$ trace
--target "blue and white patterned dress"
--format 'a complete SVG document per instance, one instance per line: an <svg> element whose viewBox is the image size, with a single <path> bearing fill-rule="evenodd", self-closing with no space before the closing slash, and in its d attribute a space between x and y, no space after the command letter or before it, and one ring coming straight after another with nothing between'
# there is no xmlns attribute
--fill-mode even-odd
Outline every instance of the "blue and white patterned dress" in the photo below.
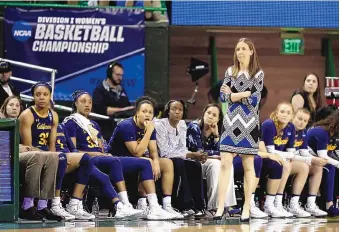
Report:
<svg viewBox="0 0 340 232"><path fill-rule="evenodd" d="M252 79L247 72L239 72L236 78L232 76L232 67L229 67L225 74L224 84L230 87L231 91L234 93L247 91L251 91L251 96L244 98L239 102L232 102L229 94L221 93L221 101L229 104L223 121L224 131L222 134L220 141L220 151L223 152L242 154L256 155L258 152L258 145L260 137L259 122L259 106L261 98L261 93L263 86L264 74L262 70L258 71Z"/></svg>

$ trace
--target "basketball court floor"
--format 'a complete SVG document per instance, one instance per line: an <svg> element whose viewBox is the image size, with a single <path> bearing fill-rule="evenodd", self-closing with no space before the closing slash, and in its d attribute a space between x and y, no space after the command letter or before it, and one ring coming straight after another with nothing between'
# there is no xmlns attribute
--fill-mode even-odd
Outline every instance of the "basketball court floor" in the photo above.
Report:
<svg viewBox="0 0 340 232"><path fill-rule="evenodd" d="M321 218L295 219L267 219L269 220L257 219L251 220L249 224L240 224L238 218L227 218L229 219L219 221L207 220L159 221L146 221L142 220L130 221L120 221L112 219L100 219L90 222L81 221L67 222L51 222L53 221L37 222L19 221L15 223L0 223L0 231L31 232L35 231L42 232L116 232L194 232L198 231L207 232L300 232L339 232L339 219Z"/></svg>

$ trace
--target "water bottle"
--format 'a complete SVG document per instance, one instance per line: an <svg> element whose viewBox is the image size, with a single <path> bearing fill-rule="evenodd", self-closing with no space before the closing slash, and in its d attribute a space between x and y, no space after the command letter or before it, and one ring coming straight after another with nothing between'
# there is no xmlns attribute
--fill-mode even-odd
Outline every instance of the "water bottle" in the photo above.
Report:
<svg viewBox="0 0 340 232"><path fill-rule="evenodd" d="M288 197L287 193L284 193L283 205L284 207L288 207L290 203L290 199Z"/></svg>
<svg viewBox="0 0 340 232"><path fill-rule="evenodd" d="M255 199L255 204L258 209L260 205L259 206L259 201L257 196Z"/></svg>
<svg viewBox="0 0 340 232"><path fill-rule="evenodd" d="M96 216L97 218L99 214L99 207L98 200L99 199L95 198L92 206L92 214Z"/></svg>

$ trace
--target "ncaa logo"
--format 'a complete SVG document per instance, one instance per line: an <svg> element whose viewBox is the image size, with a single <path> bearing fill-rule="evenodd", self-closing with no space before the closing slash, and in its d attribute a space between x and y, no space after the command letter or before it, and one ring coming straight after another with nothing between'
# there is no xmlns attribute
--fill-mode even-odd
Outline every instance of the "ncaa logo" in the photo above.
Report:
<svg viewBox="0 0 340 232"><path fill-rule="evenodd" d="M13 25L12 30L12 34L15 40L16 39L18 41L23 42L27 40L31 37L32 33L32 26L27 22L22 21L18 21Z"/></svg>

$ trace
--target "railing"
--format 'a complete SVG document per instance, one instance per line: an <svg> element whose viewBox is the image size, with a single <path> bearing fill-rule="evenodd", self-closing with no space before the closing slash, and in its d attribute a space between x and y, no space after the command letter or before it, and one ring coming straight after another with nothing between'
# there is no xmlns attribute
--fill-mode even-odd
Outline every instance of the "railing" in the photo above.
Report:
<svg viewBox="0 0 340 232"><path fill-rule="evenodd" d="M55 76L57 72L57 70L40 66L30 64L16 61L11 60L2 58L0 58L0 62L2 61L6 61L12 64L12 65L16 65L16 66L29 68L42 71L51 73L51 81L50 81L52 89L51 96L52 100L53 98L54 91L55 85ZM15 77L12 79L21 82L33 84L38 83L36 82L27 80L20 78Z"/></svg>
<svg viewBox="0 0 340 232"><path fill-rule="evenodd" d="M95 119L106 119L104 120L111 119L107 116L98 114L90 112L89 116ZM54 108L63 111L70 112L70 113L72 112L72 108L70 107L54 104ZM29 102L33 101L33 97L28 95L22 94L20 94L20 98L21 97L23 101Z"/></svg>
<svg viewBox="0 0 340 232"><path fill-rule="evenodd" d="M325 96L328 97L333 97L338 98L339 96L339 77L325 77L326 81Z"/></svg>
<svg viewBox="0 0 340 232"><path fill-rule="evenodd" d="M55 76L56 70L38 66L20 62L10 60L6 59L0 59L1 62L1 60L9 62L12 64L19 65L17 66L27 67L48 72L51 72L51 81L52 91L51 95L53 92L55 84ZM31 84L33 85L37 83L36 81L28 80L17 77L15 77L11 76L11 80L14 80L19 82ZM107 116L94 113L90 113L89 116L95 119L106 119L104 120L111 119ZM54 105L54 108L60 110L70 112L72 112L72 108L60 105ZM21 97L23 101L27 101L29 102L33 101L33 97L28 95L22 94L20 94L20 98Z"/></svg>

